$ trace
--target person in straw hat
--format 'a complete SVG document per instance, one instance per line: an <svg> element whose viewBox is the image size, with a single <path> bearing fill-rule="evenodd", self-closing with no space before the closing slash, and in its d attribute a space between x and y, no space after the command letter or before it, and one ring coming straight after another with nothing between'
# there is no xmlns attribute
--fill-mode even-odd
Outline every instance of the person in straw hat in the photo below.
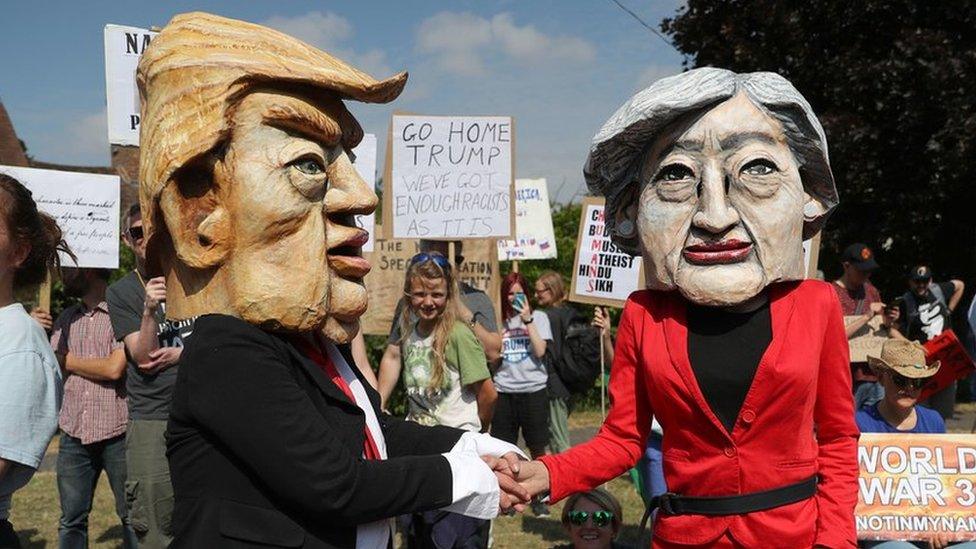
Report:
<svg viewBox="0 0 976 549"><path fill-rule="evenodd" d="M198 317L183 350L165 437L175 499L172 548L291 547L386 549L392 542L389 517L412 512L442 509L484 519L529 498L510 476L521 452L514 446L482 435L445 427L425 427L381 414L379 396L353 365L348 345L368 304L362 279L371 266L360 254L369 234L355 226L354 214L372 214L378 198L356 173L350 153L364 134L343 101L385 103L397 98L407 79L406 72L380 81L296 39L264 27L202 13L179 14L155 37L139 63L137 75L142 102L140 190L149 275L166 277L167 315L176 320Z"/></svg>
<svg viewBox="0 0 976 549"><path fill-rule="evenodd" d="M924 346L914 341L890 339L884 343L879 357L867 356L869 365L876 374L885 393L881 401L856 411L856 420L861 432L904 433L945 433L945 425L943 419L936 411L917 404L922 389L939 370L940 361L927 365Z"/></svg>

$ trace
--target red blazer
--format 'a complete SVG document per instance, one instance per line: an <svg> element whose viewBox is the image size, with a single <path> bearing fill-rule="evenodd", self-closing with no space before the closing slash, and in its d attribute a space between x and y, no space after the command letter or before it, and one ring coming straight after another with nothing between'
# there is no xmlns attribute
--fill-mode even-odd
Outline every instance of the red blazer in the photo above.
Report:
<svg viewBox="0 0 976 549"><path fill-rule="evenodd" d="M768 510L733 516L658 515L654 536L670 543L709 545L727 532L746 547L856 547L854 512L858 493L856 452L859 432L854 419L848 346L838 299L830 285L817 281L778 283L770 286L772 337L730 435L706 403L689 362L687 350L686 301L676 292L639 291L631 295L621 317L610 383L611 411L595 438L560 454L541 458L550 472L551 496L554 501L612 480L634 465L642 455L653 415L663 426L664 473L669 491L684 495L721 496L761 491L796 483L817 474L821 480L815 498Z"/></svg>

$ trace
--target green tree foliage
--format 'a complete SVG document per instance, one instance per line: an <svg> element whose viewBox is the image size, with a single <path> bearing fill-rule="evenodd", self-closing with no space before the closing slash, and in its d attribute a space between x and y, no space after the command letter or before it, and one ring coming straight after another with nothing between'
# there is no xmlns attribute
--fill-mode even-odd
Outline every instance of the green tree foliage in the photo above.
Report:
<svg viewBox="0 0 976 549"><path fill-rule="evenodd" d="M876 249L882 268L874 278L886 298L905 291L905 274L914 262L930 262L941 280L951 276L972 280L976 270L976 227L973 214L976 198L976 1L932 2L863 0L859 1L782 2L771 0L690 0L674 17L664 20L660 26L686 58L685 67L716 66L740 72L773 71L785 76L807 97L825 128L841 202L824 231L820 265L830 277L839 275L839 252L849 243L861 240Z"/></svg>

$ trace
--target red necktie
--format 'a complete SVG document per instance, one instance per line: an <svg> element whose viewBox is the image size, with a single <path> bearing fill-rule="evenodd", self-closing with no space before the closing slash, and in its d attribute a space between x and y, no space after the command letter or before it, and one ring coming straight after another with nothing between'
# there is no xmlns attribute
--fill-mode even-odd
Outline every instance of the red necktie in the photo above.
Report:
<svg viewBox="0 0 976 549"><path fill-rule="evenodd" d="M295 338L296 343L304 354L319 366L319 367L331 380L354 404L358 404L350 387L339 373L331 360L314 345L302 338ZM364 447L363 454L366 459L381 459L381 455L373 437L370 432L368 425L364 426Z"/></svg>

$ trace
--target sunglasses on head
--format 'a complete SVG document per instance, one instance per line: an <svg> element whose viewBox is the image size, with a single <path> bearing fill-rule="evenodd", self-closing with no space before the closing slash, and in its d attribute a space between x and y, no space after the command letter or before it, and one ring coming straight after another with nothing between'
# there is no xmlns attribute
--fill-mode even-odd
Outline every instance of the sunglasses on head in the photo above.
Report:
<svg viewBox="0 0 976 549"><path fill-rule="evenodd" d="M428 261L432 261L442 269L448 272L451 268L451 265L447 258L439 253L433 252L421 252L412 257L409 264L410 266Z"/></svg>
<svg viewBox="0 0 976 549"><path fill-rule="evenodd" d="M896 386L901 389L911 388L917 390L922 388L927 383L927 379L908 378L894 372L891 372L891 379Z"/></svg>
<svg viewBox="0 0 976 549"><path fill-rule="evenodd" d="M588 519L592 516L593 524L598 527L605 527L613 521L614 515L612 512L603 510L593 512L581 511L574 511L576 510L568 512L568 518L571 523L577 526L581 526L585 525Z"/></svg>
<svg viewBox="0 0 976 549"><path fill-rule="evenodd" d="M131 240L136 241L142 239L144 236L143 226L137 226L135 227L131 227L128 229L128 233Z"/></svg>

